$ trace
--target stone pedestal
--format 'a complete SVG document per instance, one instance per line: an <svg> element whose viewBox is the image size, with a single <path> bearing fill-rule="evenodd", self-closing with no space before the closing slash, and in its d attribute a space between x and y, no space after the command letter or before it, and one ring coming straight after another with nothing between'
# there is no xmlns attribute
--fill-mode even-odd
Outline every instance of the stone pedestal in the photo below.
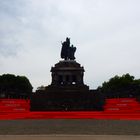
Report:
<svg viewBox="0 0 140 140"><path fill-rule="evenodd" d="M60 63L55 64L55 66L51 68L52 77L52 81L51 85L50 85L46 87L46 91L51 92L53 92L57 90L60 91L86 91L84 90L88 91L89 89L89 87L85 85L84 84L83 80L84 72L84 68L80 66L80 64L75 61L71 60L66 61L66 60L62 61L58 62Z"/></svg>
<svg viewBox="0 0 140 140"><path fill-rule="evenodd" d="M83 85L83 78L84 72L84 68L80 66L80 64L75 61L71 60L66 61L65 59L65 61L61 61L55 65L56 66L51 68L52 76L52 85L64 85L62 86L69 85Z"/></svg>
<svg viewBox="0 0 140 140"><path fill-rule="evenodd" d="M80 64L73 60L65 60L63 61L58 62L60 63L55 64L55 66L51 68L52 82L50 83L52 84L45 87L45 90L37 90L35 94L32 96L31 101L31 110L36 111L77 111L91 110L95 110L94 103L94 93L93 91L94 90L90 91L88 86L84 84L84 79L83 81L84 73L84 69Z"/></svg>

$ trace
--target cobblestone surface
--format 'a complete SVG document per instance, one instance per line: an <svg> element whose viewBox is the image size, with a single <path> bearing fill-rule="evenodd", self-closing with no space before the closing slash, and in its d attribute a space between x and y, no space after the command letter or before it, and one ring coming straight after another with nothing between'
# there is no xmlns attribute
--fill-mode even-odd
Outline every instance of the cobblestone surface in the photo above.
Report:
<svg viewBox="0 0 140 140"><path fill-rule="evenodd" d="M0 135L49 135L61 134L72 135L140 135L140 121L132 121L112 120L103 120L83 119L49 119L47 120L6 120L0 121Z"/></svg>

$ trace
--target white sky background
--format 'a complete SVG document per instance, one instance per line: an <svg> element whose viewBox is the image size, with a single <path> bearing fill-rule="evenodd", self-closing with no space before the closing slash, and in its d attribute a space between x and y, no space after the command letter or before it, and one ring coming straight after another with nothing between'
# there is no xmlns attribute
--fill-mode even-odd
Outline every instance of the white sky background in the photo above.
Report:
<svg viewBox="0 0 140 140"><path fill-rule="evenodd" d="M89 85L91 89L95 89L105 81L116 75L120 75L129 73L139 80L140 76L140 4L140 0L0 0L0 74L9 73L17 75L26 75L35 89L39 86L43 85L48 86L51 82L51 75L50 71L51 67L60 60L61 41L65 41L66 36L71 38L71 44L77 47L76 56L76 61L85 67L85 74L84 78L85 84Z"/></svg>

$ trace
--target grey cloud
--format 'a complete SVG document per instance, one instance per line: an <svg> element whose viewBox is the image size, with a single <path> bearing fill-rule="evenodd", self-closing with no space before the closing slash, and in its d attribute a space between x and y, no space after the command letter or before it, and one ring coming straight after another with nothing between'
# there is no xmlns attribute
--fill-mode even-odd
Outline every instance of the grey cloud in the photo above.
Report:
<svg viewBox="0 0 140 140"><path fill-rule="evenodd" d="M22 10L24 6L23 4L23 0L19 1L19 0L1 0L0 3L0 21L1 19L0 26L0 55L7 56L12 56L16 55L19 47L20 47L19 42L19 38L20 22L18 18L19 17L22 15Z"/></svg>
<svg viewBox="0 0 140 140"><path fill-rule="evenodd" d="M3 72L6 71L18 73L23 73L30 76L29 77L33 82L33 86L37 87L41 85L41 79L43 83L49 83L50 77L50 67L60 60L60 55L61 43L65 38L67 36L71 37L71 41L77 48L76 56L78 62L85 66L86 73L85 74L85 83L89 84L92 87L98 87L103 81L107 80L112 76L116 74L123 74L129 72L139 77L138 71L140 70L140 66L138 62L140 58L139 54L140 48L139 49L140 43L139 39L140 33L140 15L139 17L140 10L139 6L140 2L139 0L131 1L133 0L87 0L89 1L83 0L0 0L0 20L1 18L0 27L0 55L18 55L18 59L12 59L14 64L10 67L5 64L8 60L3 62ZM16 64L21 64L21 68L16 68ZM45 82L44 75L48 75ZM38 81L40 75L40 83Z"/></svg>

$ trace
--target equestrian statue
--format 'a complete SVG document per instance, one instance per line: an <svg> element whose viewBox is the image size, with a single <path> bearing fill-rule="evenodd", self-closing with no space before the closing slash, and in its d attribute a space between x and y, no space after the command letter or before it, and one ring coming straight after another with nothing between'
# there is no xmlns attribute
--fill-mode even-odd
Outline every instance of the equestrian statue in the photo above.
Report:
<svg viewBox="0 0 140 140"><path fill-rule="evenodd" d="M61 43L62 45L61 54L61 58L65 59L66 60L75 60L75 56L74 56L76 49L77 48L72 45L70 45L70 38L67 37L66 39L67 40Z"/></svg>

